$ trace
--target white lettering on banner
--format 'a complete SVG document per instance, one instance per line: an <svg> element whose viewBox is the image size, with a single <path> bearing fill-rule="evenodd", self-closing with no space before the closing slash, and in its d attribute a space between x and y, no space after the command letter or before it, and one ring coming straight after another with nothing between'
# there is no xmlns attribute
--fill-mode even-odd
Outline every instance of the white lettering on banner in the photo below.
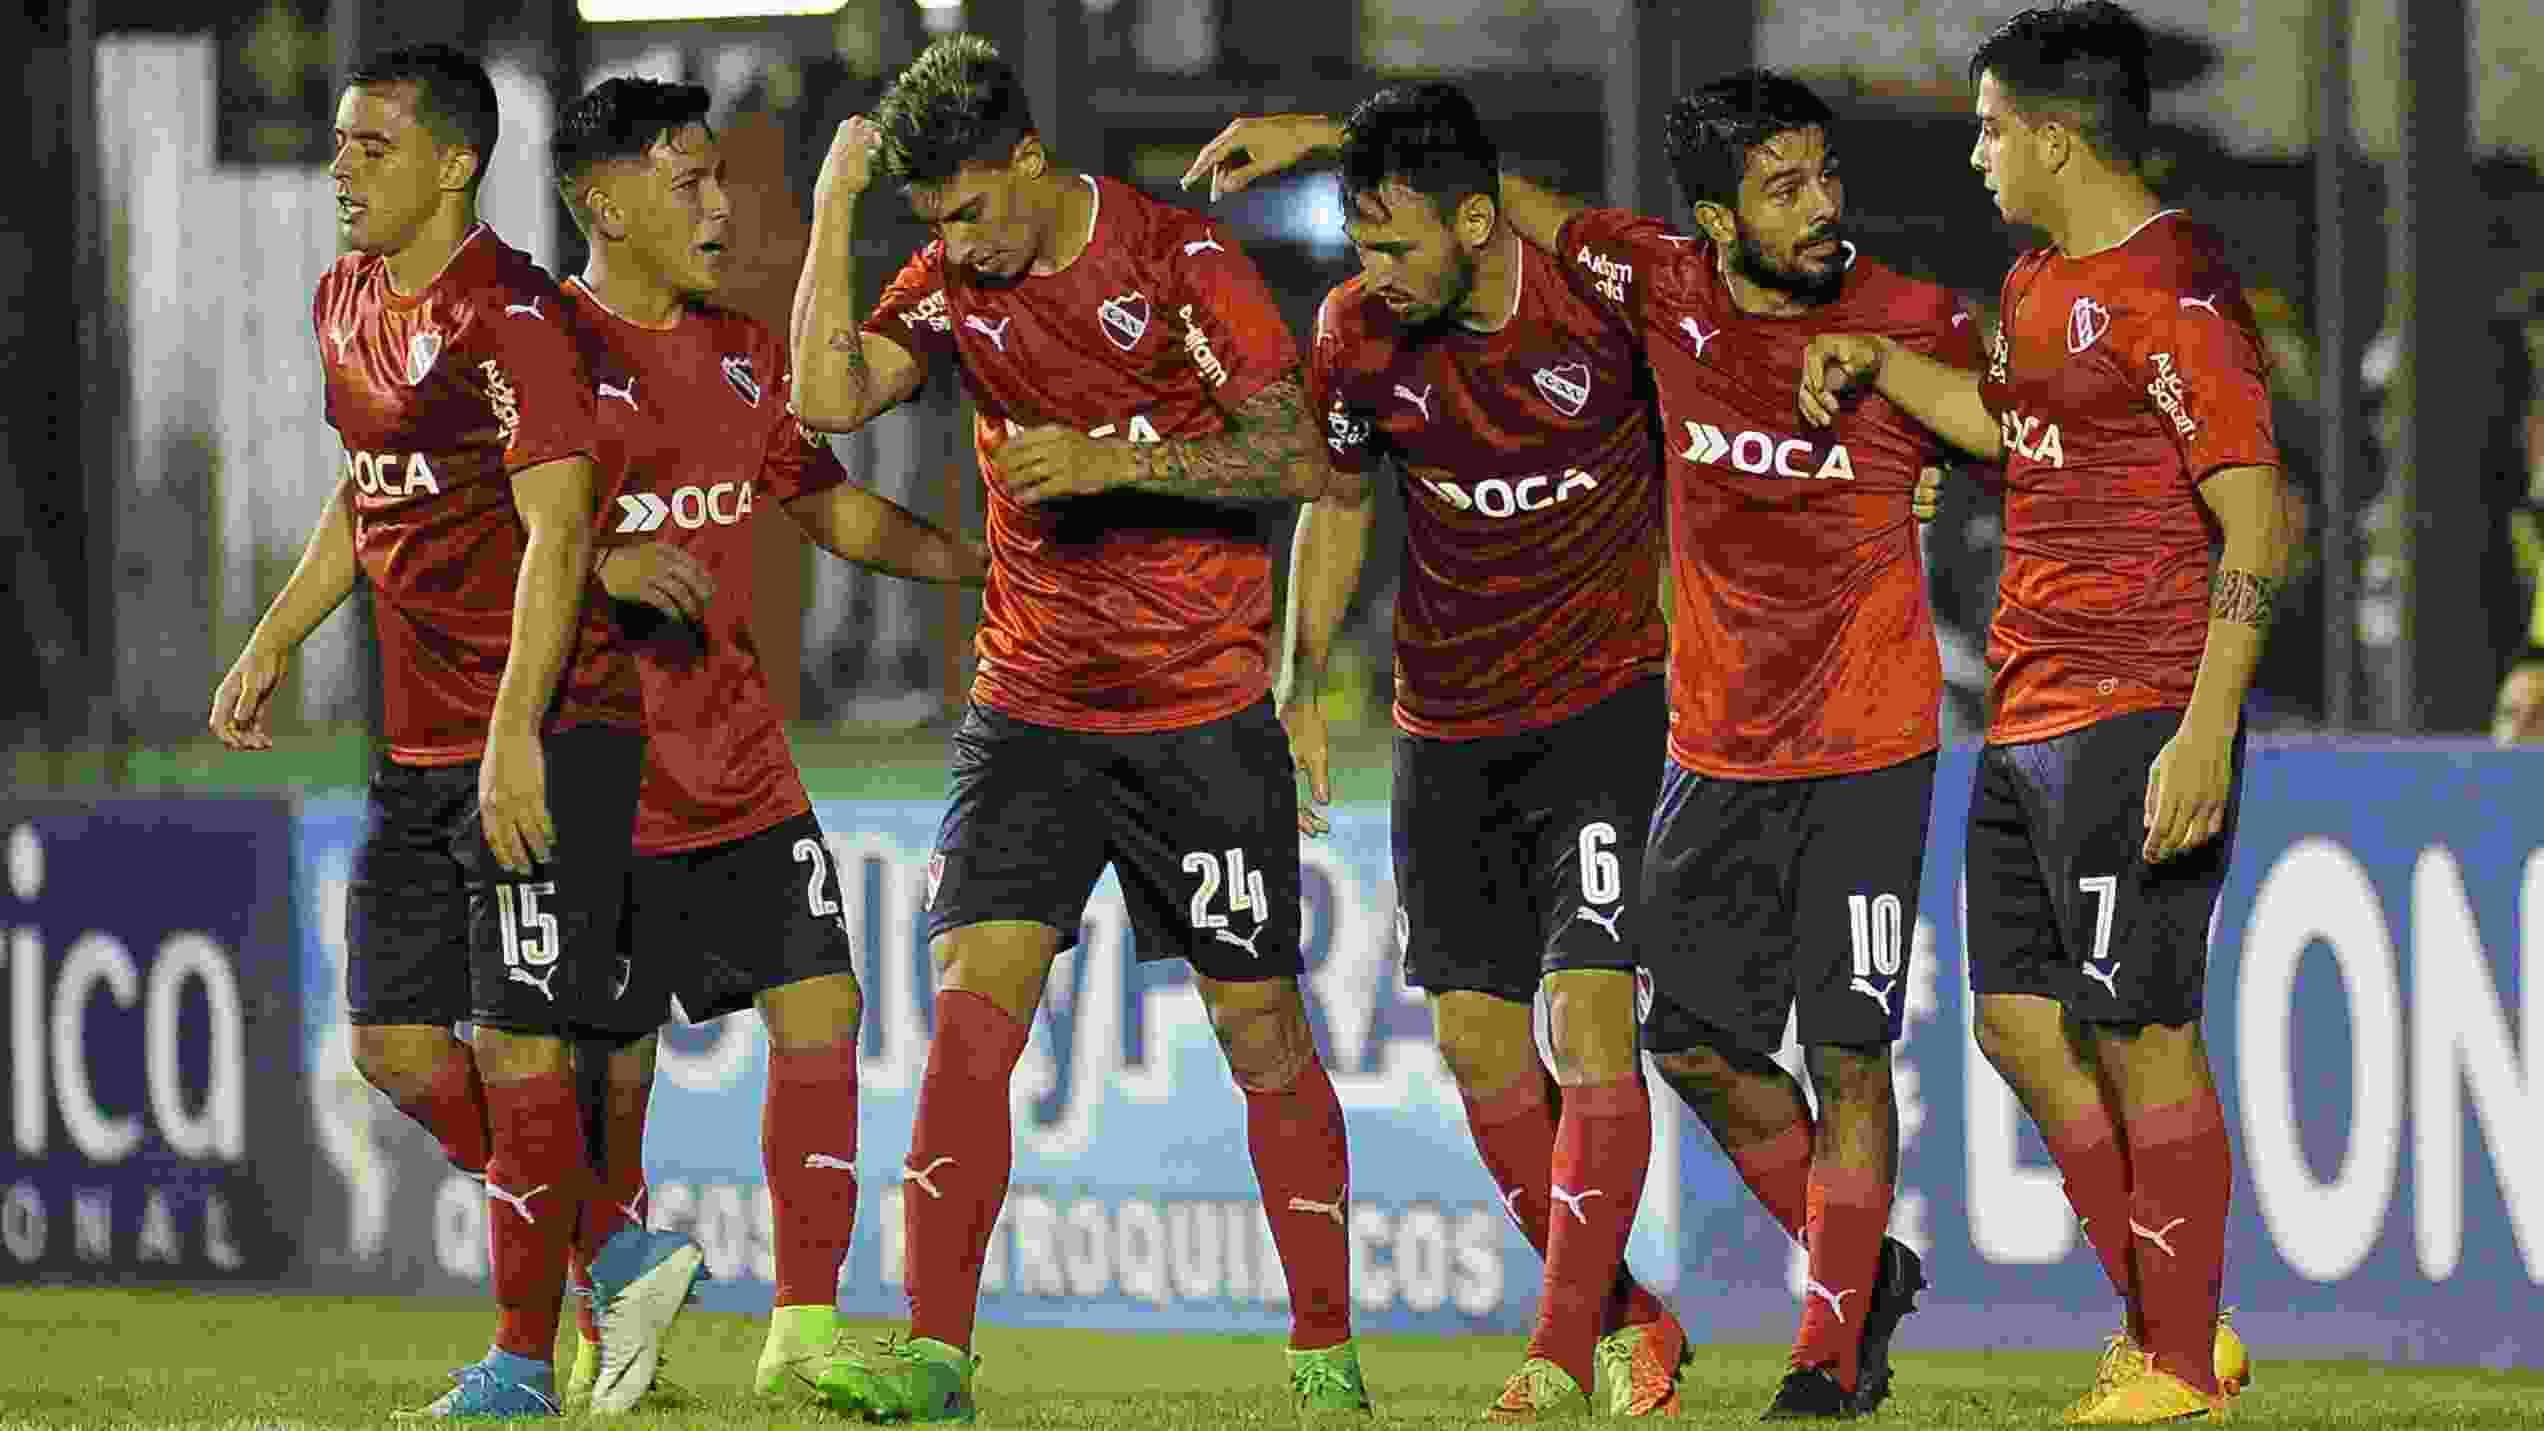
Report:
<svg viewBox="0 0 2544 1431"><path fill-rule="evenodd" d="M1973 1246L1986 1261L1997 1264L2049 1264L2064 1259L2074 1244L2077 1227L2056 1167L2024 1167L2018 1156L2018 1131L2022 1115L2014 1094L1977 1046L1974 1017L1963 1021L1966 1212ZM1960 928L1963 932L1962 967L1968 967L1970 956L1966 871L1956 881Z"/></svg>
<svg viewBox="0 0 2544 1431"><path fill-rule="evenodd" d="M2419 1265L2430 1281L2443 1282L2455 1274L2463 1243L2465 1093L2483 1135L2509 1224L2530 1281L2544 1285L2544 1162L2524 1143L2544 1122L2544 972L2533 961L2544 952L2544 848L2529 853L2519 897L2522 1004L2519 1031L2512 1031L2493 980L2489 958L2454 855L2444 847L2430 847L2418 856L2413 883L2413 1096L2415 1231Z"/></svg>
<svg viewBox="0 0 2544 1431"><path fill-rule="evenodd" d="M651 1184L651 1229L686 1232L700 1245L710 1277L719 1280L775 1281L773 1202L764 1183L727 1182L698 1184L682 1181L668 1181ZM898 1207L890 1208L887 1223L898 1230Z"/></svg>
<svg viewBox="0 0 2544 1431"><path fill-rule="evenodd" d="M40 1191L31 1183L19 1182L10 1185L4 1197L0 1197L0 1247L19 1263L30 1263L41 1257L46 1249L48 1231L46 1210Z"/></svg>
<svg viewBox="0 0 2544 1431"><path fill-rule="evenodd" d="M145 1199L143 1215L136 1248L136 1261L175 1264L181 1258L174 1219L164 1193L154 1187Z"/></svg>
<svg viewBox="0 0 2544 1431"><path fill-rule="evenodd" d="M475 1177L454 1171L446 1175L436 1191L432 1220L436 1260L444 1275L464 1281L484 1281L488 1275L488 1233L485 1190Z"/></svg>
<svg viewBox="0 0 2544 1431"><path fill-rule="evenodd" d="M81 1188L73 1192L74 1243L76 1254L84 1261L106 1262L112 1259L112 1191L105 1188Z"/></svg>

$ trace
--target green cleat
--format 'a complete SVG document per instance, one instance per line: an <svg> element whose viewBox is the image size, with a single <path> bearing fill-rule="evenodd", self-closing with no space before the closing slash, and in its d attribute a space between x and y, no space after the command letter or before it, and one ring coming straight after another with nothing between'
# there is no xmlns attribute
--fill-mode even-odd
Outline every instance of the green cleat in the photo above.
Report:
<svg viewBox="0 0 2544 1431"><path fill-rule="evenodd" d="M1607 1415L1630 1418L1677 1415L1680 1410L1679 1381L1693 1358L1684 1330L1673 1315L1665 1315L1661 1321L1625 1326L1601 1338L1594 1349L1598 1376L1607 1389Z"/></svg>
<svg viewBox="0 0 2544 1431"><path fill-rule="evenodd" d="M577 1334L574 1360L561 1400L568 1410L586 1410L599 1373L601 1350L597 1340L587 1340Z"/></svg>
<svg viewBox="0 0 2544 1431"><path fill-rule="evenodd" d="M834 1306L803 1304L773 1308L766 1339L754 1372L754 1392L763 1397L789 1398L800 1395L829 1359L836 1337L838 1317Z"/></svg>
<svg viewBox="0 0 2544 1431"><path fill-rule="evenodd" d="M1594 1411L1586 1393L1570 1373L1549 1358L1533 1357L1526 1359L1509 1378L1499 1398L1484 1412L1482 1420L1493 1423L1524 1424L1550 1417L1587 1417Z"/></svg>
<svg viewBox="0 0 2544 1431"><path fill-rule="evenodd" d="M1288 1349L1286 1353L1294 1404L1303 1420L1314 1421L1329 1416L1370 1414L1372 1407L1360 1370L1355 1341L1348 1340L1331 1347L1309 1350Z"/></svg>
<svg viewBox="0 0 2544 1431"><path fill-rule="evenodd" d="M879 1422L972 1424L978 1416L971 1385L980 1359L936 1339L888 1337L873 1352L841 1351L822 1362L802 1363L802 1369L821 1368L812 1380L815 1389L833 1409Z"/></svg>

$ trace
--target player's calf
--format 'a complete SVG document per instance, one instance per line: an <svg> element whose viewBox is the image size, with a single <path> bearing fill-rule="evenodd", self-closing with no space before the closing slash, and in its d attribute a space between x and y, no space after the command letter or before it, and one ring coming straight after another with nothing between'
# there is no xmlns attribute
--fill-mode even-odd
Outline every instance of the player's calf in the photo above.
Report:
<svg viewBox="0 0 2544 1431"><path fill-rule="evenodd" d="M454 1168L481 1176L487 1164L489 1141L485 1095L473 1051L442 1025L357 1025L352 1029L351 1046L354 1065L368 1083L435 1136Z"/></svg>

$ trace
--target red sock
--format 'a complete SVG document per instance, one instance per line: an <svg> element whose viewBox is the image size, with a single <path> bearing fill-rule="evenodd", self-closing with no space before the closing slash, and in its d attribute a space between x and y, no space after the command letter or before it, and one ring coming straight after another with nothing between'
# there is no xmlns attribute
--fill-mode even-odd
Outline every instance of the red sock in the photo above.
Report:
<svg viewBox="0 0 2544 1431"><path fill-rule="evenodd" d="M1813 1155L1814 1128L1806 1118L1767 1138L1725 1148L1728 1158L1758 1200L1797 1243L1807 1243L1806 1229Z"/></svg>
<svg viewBox="0 0 2544 1431"><path fill-rule="evenodd" d="M1550 1198L1558 1204L1550 1219L1545 1279L1527 1356L1549 1359L1569 1372L1585 1393L1594 1386L1593 1351L1648 1172L1652 1130L1649 1097L1639 1077L1565 1089L1551 1170Z"/></svg>
<svg viewBox="0 0 2544 1431"><path fill-rule="evenodd" d="M485 1083L493 1146L485 1177L493 1284L499 1308L498 1348L543 1363L552 1361L569 1250L581 1204L592 1183L572 1076L557 1072L516 1081Z"/></svg>
<svg viewBox="0 0 2544 1431"><path fill-rule="evenodd" d="M607 1083L602 1123L602 1145L595 1154L601 1193L584 1203L568 1268L575 1285L590 1286L589 1263L623 1226L642 1226L646 1223L647 1191L642 1162L643 1137L650 1096L650 1082L639 1084ZM599 1341L598 1319L592 1298L574 1297L577 1330L585 1341Z"/></svg>
<svg viewBox="0 0 2544 1431"><path fill-rule="evenodd" d="M1338 1100L1322 1063L1313 1061L1289 1087L1277 1090L1245 1089L1249 1152L1289 1289L1293 1323L1290 1347L1301 1350L1328 1348L1351 1338L1348 1141Z"/></svg>
<svg viewBox="0 0 2544 1431"><path fill-rule="evenodd" d="M2222 1281L2224 1223L2231 1203L2232 1155L2220 1105L2212 1089L2191 1099L2136 1114L2128 1118L2129 1156L2133 1177L2128 1210L2133 1259L2145 1325L2145 1346L2159 1367L2212 1396L2218 1392L2213 1366L2213 1345Z"/></svg>
<svg viewBox="0 0 2544 1431"><path fill-rule="evenodd" d="M983 1255L1010 1181L1013 1155L1008 1086L1030 1030L983 995L960 989L939 992L935 1005L936 1025L902 1182L906 1276L912 1336L933 1339L969 1351L974 1327Z"/></svg>
<svg viewBox="0 0 2544 1431"><path fill-rule="evenodd" d="M2145 1332L2140 1299L2131 1281L2129 1220L2130 1202L2130 1164L2106 1109L2097 1103L2089 1114L2042 1130L2045 1143L2063 1176L2066 1195L2124 1307L2126 1330L2143 1345Z"/></svg>
<svg viewBox="0 0 2544 1431"><path fill-rule="evenodd" d="M422 1092L395 1102L398 1109L433 1133L453 1166L473 1175L482 1174L487 1166L490 1142L485 1091L470 1047L452 1038Z"/></svg>
<svg viewBox="0 0 2544 1431"><path fill-rule="evenodd" d="M1894 1193L1892 1184L1869 1171L1815 1163L1810 1176L1806 1233L1809 1267L1804 1314L1791 1357L1792 1366L1828 1366L1842 1387L1851 1392L1856 1388L1862 1317L1871 1296Z"/></svg>
<svg viewBox="0 0 2544 1431"><path fill-rule="evenodd" d="M1551 1201L1548 1194L1558 1123L1543 1076L1527 1078L1513 1088L1481 1100L1463 1095L1472 1134L1488 1172L1502 1192L1504 1206L1533 1249L1546 1257ZM1659 1321L1668 1315L1665 1307L1620 1263L1601 1314L1601 1333Z"/></svg>
<svg viewBox="0 0 2544 1431"><path fill-rule="evenodd" d="M772 1048L762 1127L765 1171L774 1207L776 1306L836 1305L839 1272L850 1245L857 1206L858 1073L853 1035L848 1042L795 1049Z"/></svg>

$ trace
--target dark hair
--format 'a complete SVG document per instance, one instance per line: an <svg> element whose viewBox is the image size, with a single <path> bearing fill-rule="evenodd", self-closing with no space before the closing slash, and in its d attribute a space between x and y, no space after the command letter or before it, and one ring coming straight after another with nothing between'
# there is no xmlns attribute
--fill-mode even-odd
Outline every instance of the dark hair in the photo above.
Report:
<svg viewBox="0 0 2544 1431"><path fill-rule="evenodd" d="M2048 110L2070 123L2096 154L2109 162L2133 163L2145 148L2151 89L2149 74L2150 38L2144 26L2123 6L2103 0L2038 7L2014 15L1986 38L1972 59L1969 71L1973 83L1991 72L2026 116Z"/></svg>
<svg viewBox="0 0 2544 1431"><path fill-rule="evenodd" d="M477 153L478 165L473 185L482 178L491 160L498 131L498 103L495 89L483 65L474 57L444 44L428 44L391 49L371 57L347 75L346 87L410 86L416 120L440 145L466 147Z"/></svg>
<svg viewBox="0 0 2544 1431"><path fill-rule="evenodd" d="M1467 94L1453 83L1430 82L1384 88L1357 105L1346 120L1340 152L1339 182L1347 215L1365 198L1385 209L1377 191L1392 180L1427 198L1446 222L1468 195L1482 194L1499 202L1499 153Z"/></svg>
<svg viewBox="0 0 2544 1431"><path fill-rule="evenodd" d="M1814 92L1800 82L1775 71L1751 68L1724 76L1671 103L1664 120L1664 151L1686 204L1713 203L1735 209L1751 150L1781 134L1814 127L1827 129L1833 126L1834 113Z"/></svg>
<svg viewBox="0 0 2544 1431"><path fill-rule="evenodd" d="M570 103L560 116L549 148L559 190L580 224L586 219L580 195L585 180L596 165L618 160L643 159L656 142L693 124L703 124L710 107L710 93L704 86L624 77L605 80Z"/></svg>
<svg viewBox="0 0 2544 1431"><path fill-rule="evenodd" d="M907 186L943 183L967 163L1004 163L1021 137L1035 131L1026 95L1014 70L988 41L965 32L933 41L894 81L874 110L873 121L881 132L882 172Z"/></svg>

